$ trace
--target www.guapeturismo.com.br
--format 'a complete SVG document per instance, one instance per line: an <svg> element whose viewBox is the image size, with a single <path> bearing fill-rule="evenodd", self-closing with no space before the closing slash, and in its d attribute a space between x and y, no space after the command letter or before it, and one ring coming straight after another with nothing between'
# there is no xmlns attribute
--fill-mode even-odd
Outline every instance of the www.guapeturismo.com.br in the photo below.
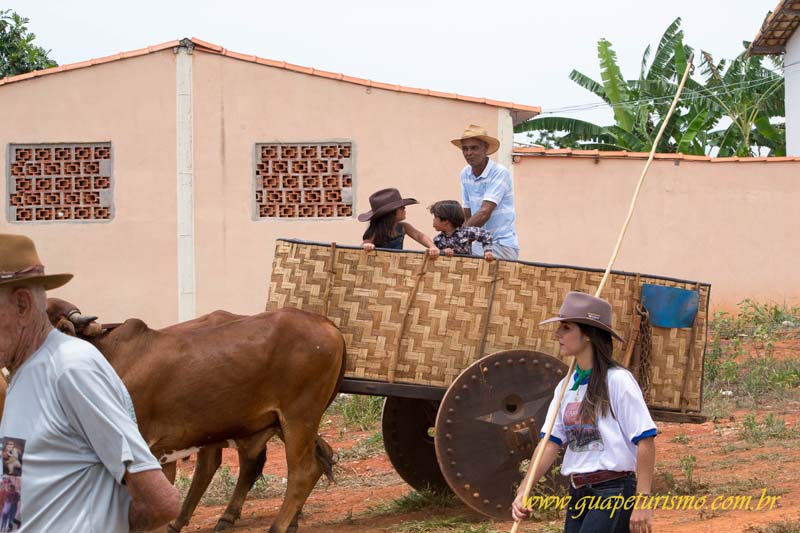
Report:
<svg viewBox="0 0 800 533"><path fill-rule="evenodd" d="M756 501L755 496L733 495L663 495L655 496L639 495L624 497L620 495L610 496L584 496L575 501L571 508L574 518L578 518L588 511L595 510L611 511L611 516L622 510L636 510L640 509L661 510L714 510L730 511L743 510L747 511L772 510L778 503L780 496L768 496L766 489L762 489L761 494ZM538 511L557 509L566 511L572 502L571 496L545 496L537 495L527 498L525 508L529 510Z"/></svg>

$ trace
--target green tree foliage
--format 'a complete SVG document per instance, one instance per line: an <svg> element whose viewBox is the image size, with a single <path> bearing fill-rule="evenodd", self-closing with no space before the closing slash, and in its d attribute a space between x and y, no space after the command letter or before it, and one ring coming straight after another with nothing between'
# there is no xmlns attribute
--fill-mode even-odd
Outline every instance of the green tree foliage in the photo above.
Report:
<svg viewBox="0 0 800 533"><path fill-rule="evenodd" d="M757 155L761 148L768 149L773 156L785 154L785 131L781 120L784 114L783 75L776 70L763 66L763 57L746 57L744 52L730 63L725 60L715 63L711 55L703 52L701 62L702 79L689 78L676 108L657 147L659 153L682 153L698 155ZM643 52L640 70L637 79L626 79L621 72L611 43L602 38L598 43L601 83L576 70L571 71L570 79L600 98L613 109L615 123L606 127L574 118L547 116L533 119L517 126L516 132L539 132L539 136L547 139L550 146L608 150L649 151L668 111L682 75L693 50L683 42L679 17L664 32L652 57L650 45Z"/></svg>
<svg viewBox="0 0 800 533"><path fill-rule="evenodd" d="M28 31L27 26L29 19L25 18L10 10L1 10L0 15L0 78L21 74L33 71L57 66L57 63L48 57L50 51L34 44L35 34Z"/></svg>
<svg viewBox="0 0 800 533"><path fill-rule="evenodd" d="M702 71L706 81L700 93L711 113L721 114L731 122L726 127L709 132L710 143L719 149L719 156L747 156L759 154L759 147L770 149L770 155L785 156L785 123L773 120L785 116L784 97L784 77L774 69L783 68L780 60L772 59L773 68L764 67L764 56L747 56L744 52L729 63L723 60L716 64L710 54L703 52ZM750 45L745 41L745 49Z"/></svg>

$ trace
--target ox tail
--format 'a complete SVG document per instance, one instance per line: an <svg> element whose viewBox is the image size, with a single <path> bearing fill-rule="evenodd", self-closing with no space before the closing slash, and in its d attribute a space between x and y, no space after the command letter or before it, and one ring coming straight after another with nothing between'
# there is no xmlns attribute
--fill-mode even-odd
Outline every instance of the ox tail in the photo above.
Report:
<svg viewBox="0 0 800 533"><path fill-rule="evenodd" d="M334 453L332 447L326 442L322 436L317 435L315 446L315 457L327 479L331 482L335 483L333 471L333 466L338 462L338 458Z"/></svg>
<svg viewBox="0 0 800 533"><path fill-rule="evenodd" d="M333 451L332 447L318 433L315 444L315 458L320 465L326 478L331 482L335 483L333 471L333 467L338 461L338 457ZM337 329L342 340L342 345L340 371L337 381L325 409L327 409L335 399L341 387L345 375L347 351L346 344L339 329Z"/></svg>

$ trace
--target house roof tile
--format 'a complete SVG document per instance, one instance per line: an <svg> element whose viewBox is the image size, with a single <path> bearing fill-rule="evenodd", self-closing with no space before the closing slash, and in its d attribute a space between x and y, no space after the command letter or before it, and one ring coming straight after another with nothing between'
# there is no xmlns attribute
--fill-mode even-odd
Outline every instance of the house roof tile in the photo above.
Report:
<svg viewBox="0 0 800 533"><path fill-rule="evenodd" d="M513 156L548 157L561 157L607 159L646 159L650 156L648 152L605 151L593 150L581 150L568 148L562 149L546 149L542 147L535 146L531 147L514 147ZM800 157L717 157L703 156L675 153L655 153L654 159L667 160L706 161L711 163L750 162L775 162L800 161Z"/></svg>
<svg viewBox="0 0 800 533"><path fill-rule="evenodd" d="M0 86L12 83L23 81L31 78L35 78L66 71L75 70L123 59L144 55L180 45L180 41L176 40L165 43L136 50L127 51L112 55L59 66L0 79Z"/></svg>
<svg viewBox="0 0 800 533"><path fill-rule="evenodd" d="M380 82L312 68L259 57L251 54L244 54L228 50L218 45L196 38L188 39L195 46L195 50L222 55L230 58L287 70L304 74L391 91L463 101L510 109L513 113L515 124L529 119L541 112L541 107L526 105L480 97L474 97ZM178 46L185 41L175 40L160 44L107 56L0 79L0 86L57 73L84 68L113 61L145 55Z"/></svg>
<svg viewBox="0 0 800 533"><path fill-rule="evenodd" d="M800 0L781 0L770 15L764 22L758 34L748 49L748 53L754 55L777 54L783 54L788 40L800 24Z"/></svg>

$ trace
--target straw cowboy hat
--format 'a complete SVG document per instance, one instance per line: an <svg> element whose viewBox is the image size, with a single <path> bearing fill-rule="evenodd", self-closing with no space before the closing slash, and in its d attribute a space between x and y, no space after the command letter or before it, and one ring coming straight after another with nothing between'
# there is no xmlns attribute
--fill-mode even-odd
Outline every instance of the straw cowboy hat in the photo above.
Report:
<svg viewBox="0 0 800 533"><path fill-rule="evenodd" d="M487 155L492 154L498 150L501 142L497 139L488 135L486 129L471 123L466 129L461 137L456 139L451 140L451 143L460 148L462 147L462 141L468 139L478 139L488 144L487 151Z"/></svg>
<svg viewBox="0 0 800 533"><path fill-rule="evenodd" d="M47 290L54 289L63 285L73 278L73 274L59 274L45 275L44 268L32 240L22 235L0 234L0 286L24 282L35 281L43 286Z"/></svg>
<svg viewBox="0 0 800 533"><path fill-rule="evenodd" d="M625 340L611 328L612 314L612 309L610 304L606 300L584 293L572 291L568 293L564 300L560 309L558 317L551 318L541 322L539 325L542 325L553 322L563 321L579 323L593 326L608 332L621 341Z"/></svg>
<svg viewBox="0 0 800 533"><path fill-rule="evenodd" d="M403 198L396 188L386 188L378 191L372 194L369 199L371 210L365 213L358 215L357 219L361 222L369 221L373 218L379 218L403 206L420 203L416 199L410 198Z"/></svg>

